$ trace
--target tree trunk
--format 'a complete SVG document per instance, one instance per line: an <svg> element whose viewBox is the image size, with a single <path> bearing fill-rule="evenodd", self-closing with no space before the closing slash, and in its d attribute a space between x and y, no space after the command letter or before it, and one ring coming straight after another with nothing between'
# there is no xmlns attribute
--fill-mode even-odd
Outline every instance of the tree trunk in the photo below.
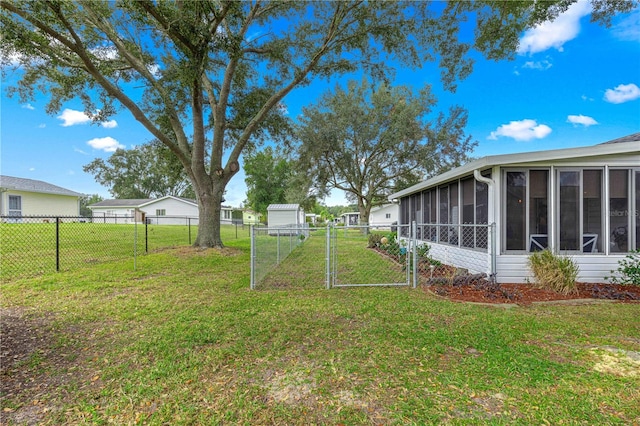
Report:
<svg viewBox="0 0 640 426"><path fill-rule="evenodd" d="M194 243L194 247L207 248L220 248L224 247L220 234L221 228L221 207L224 190L224 184L221 179L216 181L211 185L202 185L199 194L199 224L197 237Z"/></svg>
<svg viewBox="0 0 640 426"><path fill-rule="evenodd" d="M366 202L367 201L359 197L358 201L359 217L359 224L366 227L362 228L363 234L368 234L369 230L368 226L369 224L370 204Z"/></svg>

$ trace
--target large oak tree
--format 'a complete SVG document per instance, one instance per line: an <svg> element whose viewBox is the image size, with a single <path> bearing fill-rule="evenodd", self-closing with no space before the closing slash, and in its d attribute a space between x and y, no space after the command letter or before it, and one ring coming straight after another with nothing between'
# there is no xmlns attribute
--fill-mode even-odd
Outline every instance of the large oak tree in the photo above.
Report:
<svg viewBox="0 0 640 426"><path fill-rule="evenodd" d="M452 108L448 116L441 113L434 121L428 118L436 101L427 86L415 94L411 88L404 86L392 87L382 84L376 87L364 80L360 83L353 81L349 82L346 90L338 87L332 92L325 94L316 105L304 109L297 132L299 142L298 151L299 159L298 164L312 176L318 187L345 191L349 200L357 204L361 223L367 223L372 206L386 202L387 195L400 185L462 164L468 159L467 155L475 145L469 137L464 135L467 118L466 111L459 107Z"/></svg>
<svg viewBox="0 0 640 426"><path fill-rule="evenodd" d="M203 247L220 247L220 207L225 187L239 169L238 158L248 145L277 137L283 117L279 104L293 89L319 79L361 70L379 77L389 72L388 64L415 68L429 61L439 60L444 86L453 90L456 80L469 74L472 65L466 54L472 46L494 60L513 56L521 31L563 12L574 0L508 2L491 0L471 2L320 1L150 0L63 0L0 0L0 22L3 71L18 61L23 77L14 89L25 101L41 90L50 96L48 111L54 113L68 100L81 99L87 112L100 122L116 112L118 107L125 108L156 138L169 147L185 169L198 199L200 223L195 245ZM614 12L633 8L632 2L593 0L596 19L605 20ZM474 42L459 38L460 21L475 18L476 26Z"/></svg>

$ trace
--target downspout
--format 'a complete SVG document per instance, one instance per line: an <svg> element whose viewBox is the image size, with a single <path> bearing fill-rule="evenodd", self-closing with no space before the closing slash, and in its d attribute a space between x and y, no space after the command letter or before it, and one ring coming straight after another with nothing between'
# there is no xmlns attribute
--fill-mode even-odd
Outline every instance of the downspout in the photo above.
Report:
<svg viewBox="0 0 640 426"><path fill-rule="evenodd" d="M494 196L495 190L495 183L493 179L482 176L479 169L474 169L474 178L478 181L487 184L488 188L488 221L492 226L493 232L488 232L488 249L491 261L490 279L495 282L496 276L496 259L497 255L496 250L496 243L495 239L497 231L495 220L495 200Z"/></svg>

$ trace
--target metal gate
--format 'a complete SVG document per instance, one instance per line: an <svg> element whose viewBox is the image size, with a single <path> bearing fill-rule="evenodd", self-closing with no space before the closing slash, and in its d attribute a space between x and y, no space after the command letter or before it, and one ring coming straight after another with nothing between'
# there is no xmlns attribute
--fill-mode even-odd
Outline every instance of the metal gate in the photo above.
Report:
<svg viewBox="0 0 640 426"><path fill-rule="evenodd" d="M323 228L252 228L251 239L251 288L320 288L370 286L411 286L415 288L418 284L429 284L436 280L448 279L454 280L461 276L466 279L486 277L495 280L495 225L414 224L410 225L378 226L330 226Z"/></svg>
<svg viewBox="0 0 640 426"><path fill-rule="evenodd" d="M412 282L412 255L411 238L404 239L398 237L404 235L410 235L410 225L402 225L390 227L364 225L360 226L332 227L329 243L330 251L330 260L328 268L331 272L329 279L328 287L391 286L410 286Z"/></svg>

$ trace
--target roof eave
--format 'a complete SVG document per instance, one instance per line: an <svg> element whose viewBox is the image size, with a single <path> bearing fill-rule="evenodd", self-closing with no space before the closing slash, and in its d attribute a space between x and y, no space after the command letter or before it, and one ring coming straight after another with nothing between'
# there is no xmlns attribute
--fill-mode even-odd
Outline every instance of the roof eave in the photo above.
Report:
<svg viewBox="0 0 640 426"><path fill-rule="evenodd" d="M477 169L482 170L491 167L509 164L515 164L548 161L554 161L572 158L581 158L597 156L631 153L635 152L640 154L640 148L639 141L631 141L612 144L601 144L588 147L567 148L563 149L531 152L490 156L486 156L419 183L410 187L392 194L388 198L390 201L438 184L459 176L465 175Z"/></svg>

